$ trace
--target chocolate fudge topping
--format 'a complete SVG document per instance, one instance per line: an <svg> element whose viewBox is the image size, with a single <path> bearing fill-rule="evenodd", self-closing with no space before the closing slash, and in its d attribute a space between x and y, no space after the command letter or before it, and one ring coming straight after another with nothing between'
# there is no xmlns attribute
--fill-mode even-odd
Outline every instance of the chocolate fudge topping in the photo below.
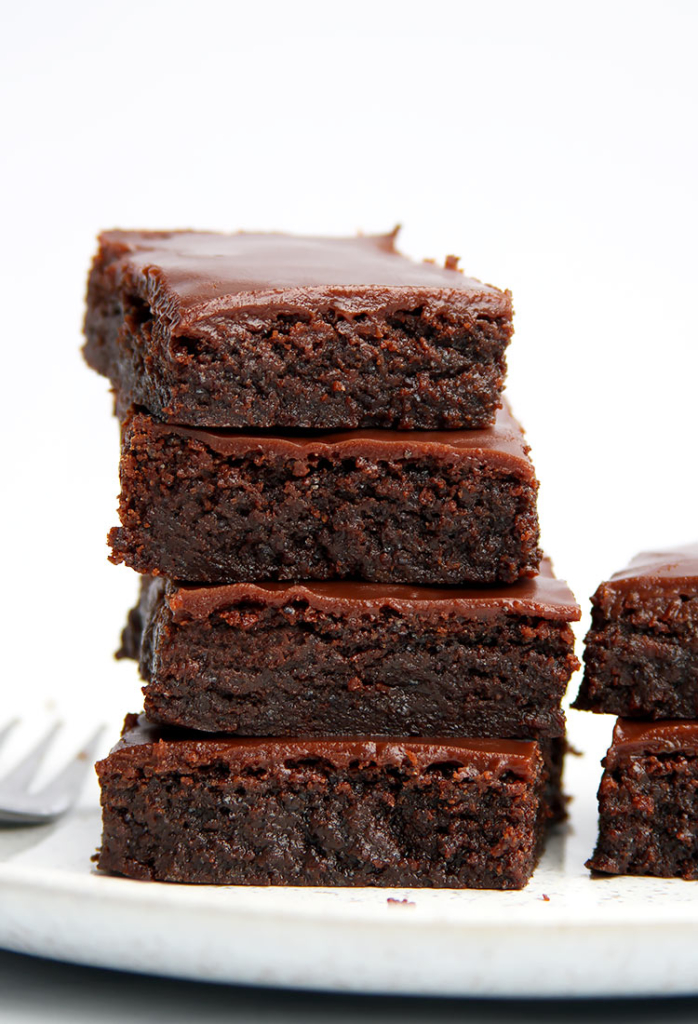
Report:
<svg viewBox="0 0 698 1024"><path fill-rule="evenodd" d="M142 716L127 715L122 736L109 756L134 746L144 746L149 749L143 755L162 767L173 754L178 764L186 763L195 764L200 760L210 761L218 751L237 770L249 764L264 767L280 766L288 760L321 759L336 768L346 768L355 762L374 763L379 767L399 765L407 761L419 770L442 764L472 766L479 772L502 774L506 772L529 782L540 768L540 746L533 741L480 738L437 738L334 737L327 739L295 737L291 738L234 738L222 736L203 736L199 733L155 726Z"/></svg>
<svg viewBox="0 0 698 1024"><path fill-rule="evenodd" d="M626 756L636 754L658 754L690 751L698 755L698 720L679 720L647 721L619 718L614 728L612 746L608 755L615 754Z"/></svg>
<svg viewBox="0 0 698 1024"><path fill-rule="evenodd" d="M325 239L253 234L222 235L191 232L114 232L102 234L88 282L85 356L90 366L111 379L119 409L137 405L164 422L208 428L243 429L471 429L492 425L506 374L505 352L513 331L510 294L462 276L450 262L446 268L412 262L395 251L394 236Z"/></svg>
<svg viewBox="0 0 698 1024"><path fill-rule="evenodd" d="M280 436L273 433L232 432L221 430L205 430L165 424L153 424L153 435L176 435L198 440L225 457L245 457L258 452L273 456L302 459L336 453L345 458L406 459L425 455L448 459L451 454L475 456L481 450L488 458L504 467L510 465L522 470L531 481L535 481L535 472L528 456L529 447L525 442L522 429L506 403L499 410L493 427L477 430L407 431L363 429L336 433L320 433Z"/></svg>
<svg viewBox="0 0 698 1024"><path fill-rule="evenodd" d="M662 551L643 552L634 557L626 568L612 575L610 581L602 585L614 591L640 590L652 593L660 589L669 590L679 589L683 586L690 586L694 592L698 584L698 544L692 544Z"/></svg>
<svg viewBox="0 0 698 1024"><path fill-rule="evenodd" d="M477 304L494 315L511 311L510 295L465 276L455 269L441 268L428 262L414 263L395 250L395 234L346 238L301 237L282 234L112 231L102 233L101 244L109 246L118 257L111 265L118 275L139 276L146 282L149 303L171 321L174 333L184 332L203 315L224 314L232 310L282 304L287 312L313 308L321 298L328 298L345 315L363 312L368 308L404 308L424 302L425 294L440 290L440 299L452 306ZM362 287L360 299L355 292L357 285Z"/></svg>
<svg viewBox="0 0 698 1024"><path fill-rule="evenodd" d="M377 584L348 581L288 583L245 583L203 587L192 584L180 584L167 598L175 622L206 618L218 609L246 600L281 607L295 600L305 601L311 608L330 613L336 611L344 615L354 611L358 614L375 613L385 608L404 613L417 610L422 618L431 614L436 617L452 614L471 618L489 618L505 612L559 621L577 621L582 613L566 582L553 577L551 559L543 558L538 576L522 579L509 586L492 586L476 588L444 587L414 587L398 584Z"/></svg>

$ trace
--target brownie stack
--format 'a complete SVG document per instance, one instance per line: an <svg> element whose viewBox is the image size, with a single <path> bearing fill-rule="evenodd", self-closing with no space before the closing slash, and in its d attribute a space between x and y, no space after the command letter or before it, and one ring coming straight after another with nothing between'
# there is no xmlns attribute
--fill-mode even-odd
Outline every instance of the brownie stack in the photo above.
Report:
<svg viewBox="0 0 698 1024"><path fill-rule="evenodd" d="M586 865L595 871L608 874L635 874L698 879L698 543L689 546L637 555L627 567L600 585L592 599L592 624L585 641L585 672L574 708L618 716L599 791L599 836L595 852Z"/></svg>
<svg viewBox="0 0 698 1024"><path fill-rule="evenodd" d="M99 867L137 878L206 883L522 887L534 869L549 823L562 815L561 776L565 723L560 704L575 662L571 626L580 610L538 549L537 483L521 428L501 400L512 322L511 295L463 276L451 257L444 267L413 263L395 251L394 236L325 239L270 235L114 231L102 235L89 280L85 358L112 381L122 428L120 526L111 532L112 558L144 574L139 604L130 614L120 654L138 659L145 684L145 716L127 716L121 741L98 767L104 810Z"/></svg>

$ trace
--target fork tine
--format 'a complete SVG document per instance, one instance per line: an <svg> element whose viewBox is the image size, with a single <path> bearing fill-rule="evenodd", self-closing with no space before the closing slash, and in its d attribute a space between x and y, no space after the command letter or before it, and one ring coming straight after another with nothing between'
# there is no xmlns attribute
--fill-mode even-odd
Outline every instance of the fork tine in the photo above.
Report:
<svg viewBox="0 0 698 1024"><path fill-rule="evenodd" d="M47 808L47 813L61 813L69 807L78 797L86 772L93 767L94 758L101 738L105 730L105 726L100 726L89 738L77 754L72 758L61 772L36 794L37 801Z"/></svg>
<svg viewBox="0 0 698 1024"><path fill-rule="evenodd" d="M26 789L36 774L43 759L55 736L62 726L60 721L54 724L43 737L17 765L10 773L5 775L1 780L3 794L15 794Z"/></svg>

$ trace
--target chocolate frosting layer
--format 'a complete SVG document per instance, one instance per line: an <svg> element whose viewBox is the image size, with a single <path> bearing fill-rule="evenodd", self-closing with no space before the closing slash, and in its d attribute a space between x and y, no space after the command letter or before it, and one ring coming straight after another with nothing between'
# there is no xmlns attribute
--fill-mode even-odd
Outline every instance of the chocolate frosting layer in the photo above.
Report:
<svg viewBox="0 0 698 1024"><path fill-rule="evenodd" d="M450 264L443 268L430 263L415 263L395 251L396 232L387 235L329 238L247 233L225 234L189 231L155 232L114 230L101 234L100 242L118 256L111 264L117 277L138 278L145 284L149 302L173 323L174 333L181 333L200 318L267 306L295 311L328 304L349 316L378 308L408 308L431 300L458 311L464 308L493 317L511 315L511 295L463 275Z"/></svg>
<svg viewBox="0 0 698 1024"><path fill-rule="evenodd" d="M658 721L648 721L618 718L614 730L612 744L606 759L607 765L613 767L608 761L620 756L685 752L698 755L698 721L677 719Z"/></svg>
<svg viewBox="0 0 698 1024"><path fill-rule="evenodd" d="M272 768L307 759L321 759L340 769L348 768L352 763L375 763L380 767L399 766L407 762L420 771L436 764L451 764L474 769L479 772L511 773L526 780L534 779L542 764L539 745L534 741L485 739L346 737L328 739L288 738L236 738L206 735L184 730L163 728L152 724L144 716L127 715L121 737L108 759L121 756L130 757L134 747L141 747L139 762L155 765L161 770L177 770L222 759L236 770L250 766Z"/></svg>
<svg viewBox="0 0 698 1024"><path fill-rule="evenodd" d="M280 608L294 601L303 601L316 610L341 615L375 614L385 607L404 614L415 613L424 618L435 618L452 615L474 618L491 618L504 613L564 621L577 621L582 613L565 581L554 579L551 560L545 557L542 561L539 575L521 580L511 585L473 588L442 587L438 588L392 584L374 584L357 582L251 583L203 586L170 583L167 599L176 623L191 619L204 619L219 609L247 601Z"/></svg>
<svg viewBox="0 0 698 1024"><path fill-rule="evenodd" d="M497 462L504 466L515 466L517 472L535 481L535 472L528 456L529 446L525 443L523 431L506 402L498 412L494 426L485 429L432 431L358 430L336 433L318 432L288 435L198 429L159 423L153 420L149 428L154 434L179 436L197 440L225 457L244 457L255 453L302 459L313 456L358 457L377 459L396 459L434 457L443 459L484 458L490 463Z"/></svg>
<svg viewBox="0 0 698 1024"><path fill-rule="evenodd" d="M626 568L614 574L605 586L617 591L634 589L653 590L669 589L674 590L684 585L695 589L698 585L698 543L661 551L643 552L634 557Z"/></svg>

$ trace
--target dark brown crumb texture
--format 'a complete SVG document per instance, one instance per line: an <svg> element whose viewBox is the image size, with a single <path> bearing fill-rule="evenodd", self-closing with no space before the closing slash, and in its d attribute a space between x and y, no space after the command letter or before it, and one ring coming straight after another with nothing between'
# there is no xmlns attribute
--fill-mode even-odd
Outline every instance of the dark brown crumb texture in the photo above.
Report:
<svg viewBox="0 0 698 1024"><path fill-rule="evenodd" d="M399 288L387 309L361 301L362 289L357 286L351 312L328 296L295 309L281 295L275 308L204 308L185 323L178 309L178 294L153 268L130 267L123 242L105 235L89 277L85 356L90 366L111 379L122 405L138 404L168 422L211 427L347 429L372 426L423 429L484 427L493 421L505 378L505 351L513 332L510 294L482 286L469 305L455 305L442 283L420 296ZM459 273L446 272L458 286Z"/></svg>
<svg viewBox="0 0 698 1024"><path fill-rule="evenodd" d="M585 640L584 662L585 673L573 708L628 717L657 719L674 718L698 719L698 591L698 580L693 594L677 592L660 592L653 595L633 590L616 595L603 584L593 598L592 625Z"/></svg>
<svg viewBox="0 0 698 1024"><path fill-rule="evenodd" d="M544 795L550 826L568 819L567 806L570 799L563 790L565 759L567 755L573 753L565 737L551 739L541 738L538 742L544 762L546 779Z"/></svg>
<svg viewBox="0 0 698 1024"><path fill-rule="evenodd" d="M595 852L587 864L589 868L601 873L644 875L698 879L698 758L695 754L677 752L628 756L605 768L599 792L599 836Z"/></svg>
<svg viewBox="0 0 698 1024"><path fill-rule="evenodd" d="M525 779L510 771L478 770L467 764L439 763L418 767L407 754L401 762L386 766L360 756L342 767L320 757L287 754L276 764L233 766L219 748L210 757L201 741L194 751L161 742L154 758L137 746L116 751L97 765L102 789L103 839L98 862L100 869L139 879L212 884L471 887L505 889L520 888L527 883L538 858L549 813L542 795L545 776L539 759L533 778Z"/></svg>
<svg viewBox="0 0 698 1024"><path fill-rule="evenodd" d="M482 618L461 616L452 611L428 615L418 609L384 607L361 614L315 608L298 596L279 606L243 598L233 599L204 616L174 614L169 599L178 592L176 585L160 580L144 581L140 604L130 615L121 653L140 659L147 715L152 721L206 731L255 736L390 735L494 736L532 738L563 735L565 722L560 703L572 672L579 666L573 652L574 636L568 622L502 612Z"/></svg>
<svg viewBox="0 0 698 1024"><path fill-rule="evenodd" d="M522 460L503 463L488 456L443 457L442 450L402 457L345 456L338 447L325 456L311 453L296 457L264 444L246 454L226 455L203 436L159 426L147 414L137 413L125 420L122 437L120 518L122 526L111 531L112 561L124 562L139 572L198 582L352 578L382 582L450 584L508 582L536 572L542 555L538 547L537 483Z"/></svg>

